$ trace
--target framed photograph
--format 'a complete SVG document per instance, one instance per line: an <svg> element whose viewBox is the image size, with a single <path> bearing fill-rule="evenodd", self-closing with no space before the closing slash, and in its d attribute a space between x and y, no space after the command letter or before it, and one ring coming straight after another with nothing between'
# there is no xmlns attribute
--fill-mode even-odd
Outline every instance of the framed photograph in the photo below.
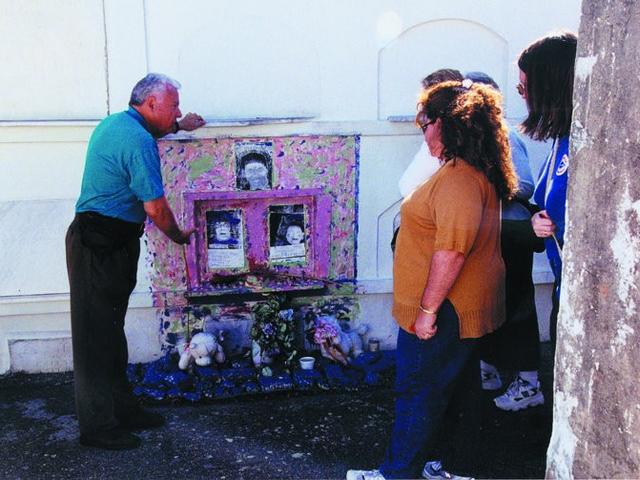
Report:
<svg viewBox="0 0 640 480"><path fill-rule="evenodd" d="M305 214L305 209L303 204L294 204L290 205L273 205L269 206L269 258L272 263L302 263L306 262L307 244L307 240Z"/></svg>
<svg viewBox="0 0 640 480"><path fill-rule="evenodd" d="M253 191L260 190L270 190L272 186L273 160L273 146L271 142L239 142L234 145L234 152L236 160L236 185L239 190Z"/></svg>
<svg viewBox="0 0 640 480"><path fill-rule="evenodd" d="M286 277L309 277L319 279L326 278L330 262L331 198L320 189L298 189L293 190L275 189L264 191L224 191L184 192L184 225L197 230L192 241L186 246L185 257L187 264L188 288L192 295L208 296L211 292L217 295L217 285L223 283L226 277L241 286L243 276L257 271L261 275L282 275ZM286 281L277 288L297 290L299 285Z"/></svg>
<svg viewBox="0 0 640 480"><path fill-rule="evenodd" d="M245 260L245 256L243 236L243 230L242 213L240 209L232 209L228 210L212 210L206 211L206 231L207 253L207 265L209 269L219 269L240 268L244 267Z"/></svg>

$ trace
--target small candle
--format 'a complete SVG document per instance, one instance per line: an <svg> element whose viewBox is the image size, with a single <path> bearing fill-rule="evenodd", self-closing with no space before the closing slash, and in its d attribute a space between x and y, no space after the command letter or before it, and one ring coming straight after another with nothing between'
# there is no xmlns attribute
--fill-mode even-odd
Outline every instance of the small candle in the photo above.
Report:
<svg viewBox="0 0 640 480"><path fill-rule="evenodd" d="M368 345L370 353L371 352L375 352L379 351L380 345L380 343L378 339L372 338L368 340Z"/></svg>

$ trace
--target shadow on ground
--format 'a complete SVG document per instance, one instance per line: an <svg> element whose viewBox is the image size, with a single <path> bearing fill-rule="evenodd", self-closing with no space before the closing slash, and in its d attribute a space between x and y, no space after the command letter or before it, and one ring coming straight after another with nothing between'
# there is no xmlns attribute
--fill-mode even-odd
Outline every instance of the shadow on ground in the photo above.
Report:
<svg viewBox="0 0 640 480"><path fill-rule="evenodd" d="M348 468L372 468L378 465L383 457L393 417L393 393L387 389L347 393L295 394L276 394L227 400L198 406L158 406L152 408L166 416L167 424L160 430L142 432L143 446L136 451L110 452L81 447L77 442L78 433L74 415L72 375L67 374L15 375L0 378L0 414L4 423L0 432L0 478L22 479L59 478L141 478L279 479L316 479L343 478ZM552 354L549 344L542 344L542 382L546 404L517 413L498 411L490 400L497 394L486 392L482 407L483 423L482 441L468 451L467 463L477 478L544 478L546 450L551 430L551 388Z"/></svg>

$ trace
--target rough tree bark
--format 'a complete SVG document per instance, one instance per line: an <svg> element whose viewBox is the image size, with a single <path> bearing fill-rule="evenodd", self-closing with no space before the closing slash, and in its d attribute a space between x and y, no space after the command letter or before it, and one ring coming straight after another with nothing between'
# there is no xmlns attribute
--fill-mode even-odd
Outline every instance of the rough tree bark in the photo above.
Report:
<svg viewBox="0 0 640 480"><path fill-rule="evenodd" d="M640 121L640 2L632 0L584 0L583 4L577 54L567 213L566 241L556 357L553 431L547 458L547 478L640 478Z"/></svg>

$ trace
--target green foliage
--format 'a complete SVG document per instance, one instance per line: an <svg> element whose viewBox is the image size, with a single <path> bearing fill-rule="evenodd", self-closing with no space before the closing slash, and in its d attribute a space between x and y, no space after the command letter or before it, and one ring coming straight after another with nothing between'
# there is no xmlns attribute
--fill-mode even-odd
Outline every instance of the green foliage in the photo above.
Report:
<svg viewBox="0 0 640 480"><path fill-rule="evenodd" d="M253 307L254 321L250 331L251 338L259 345L262 351L271 354L278 352L284 356L286 365L290 366L297 354L295 347L295 333L293 317L293 310L289 309L282 309L286 300L284 296L274 294L268 296L266 301L258 303Z"/></svg>

